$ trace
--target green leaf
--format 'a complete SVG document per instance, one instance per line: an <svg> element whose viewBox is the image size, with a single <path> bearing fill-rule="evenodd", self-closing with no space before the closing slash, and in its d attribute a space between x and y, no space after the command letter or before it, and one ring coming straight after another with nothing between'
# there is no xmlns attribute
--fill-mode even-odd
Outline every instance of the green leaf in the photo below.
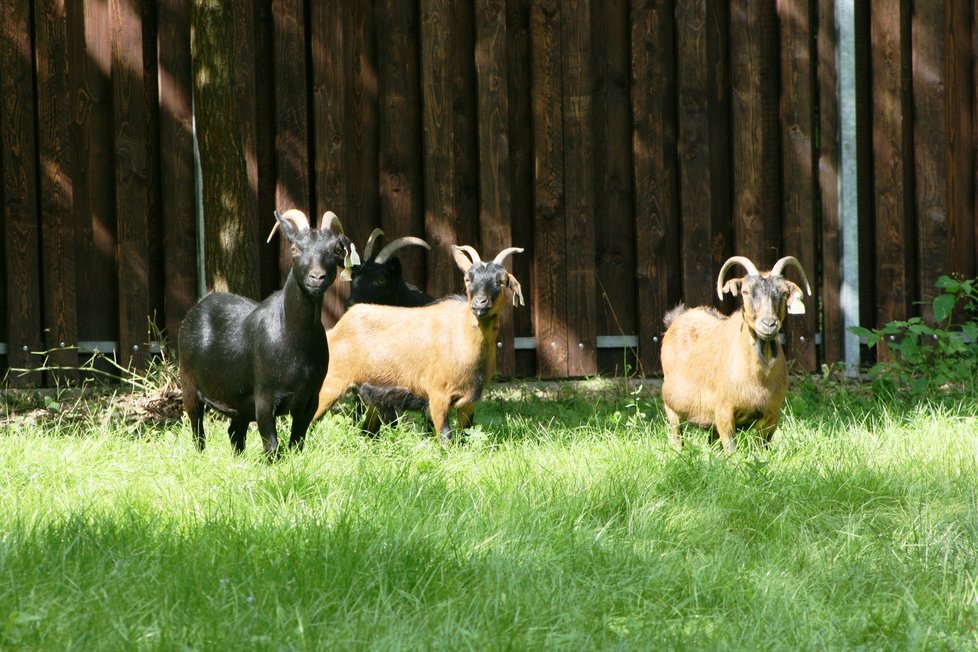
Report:
<svg viewBox="0 0 978 652"><path fill-rule="evenodd" d="M937 322L944 322L949 318L954 308L956 301L956 297L951 294L941 294L934 298L932 302L934 317Z"/></svg>
<svg viewBox="0 0 978 652"><path fill-rule="evenodd" d="M955 293L961 288L961 282L946 275L941 275L935 283L935 288L951 291L949 292Z"/></svg>

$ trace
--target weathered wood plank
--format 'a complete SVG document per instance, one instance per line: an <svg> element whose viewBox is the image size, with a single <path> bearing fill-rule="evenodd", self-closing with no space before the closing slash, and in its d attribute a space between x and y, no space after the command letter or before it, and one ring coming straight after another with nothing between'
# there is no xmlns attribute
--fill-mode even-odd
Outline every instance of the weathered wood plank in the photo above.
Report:
<svg viewBox="0 0 978 652"><path fill-rule="evenodd" d="M480 184L481 203L479 221L483 256L487 258L512 245L510 222L512 211L512 176L510 164L510 134L508 96L507 26L504 0L476 0L475 7L476 41L475 56L478 90L479 126L478 130L481 165ZM515 367L513 315L508 307L500 316L497 358L497 371L506 376L512 375Z"/></svg>
<svg viewBox="0 0 978 652"><path fill-rule="evenodd" d="M817 235L815 212L816 178L814 64L813 14L809 0L778 0L778 11L781 18L781 104L782 138L784 255L793 255L802 263L811 284L813 296L805 302L811 309L786 321L785 333L787 354L805 370L814 371L818 369L818 354L815 337L819 326L818 312Z"/></svg>
<svg viewBox="0 0 978 652"><path fill-rule="evenodd" d="M597 320L595 223L594 216L595 196L592 93L591 80L591 23L588 3L581 0L566 0L560 6L561 36L563 133L566 241L564 245L568 366L568 376L591 376L597 372Z"/></svg>
<svg viewBox="0 0 978 652"><path fill-rule="evenodd" d="M659 356L663 316L680 298L679 199L677 165L676 62L673 0L633 0L631 5L632 93L634 181L635 192L636 274L638 286L638 325L640 360L644 373L649 374L661 368Z"/></svg>
<svg viewBox="0 0 978 652"><path fill-rule="evenodd" d="M873 144L875 211L875 250L876 324L880 325L892 320L905 319L912 314L912 303L916 295L913 225L912 107L910 101L910 50L905 46L909 43L910 8L908 0L888 0L873 4L870 15L871 33Z"/></svg>
<svg viewBox="0 0 978 652"><path fill-rule="evenodd" d="M376 5L378 91L379 169L379 222L389 239L410 235L424 237L424 232L420 75L419 66L419 19L417 3L383 0ZM419 287L425 287L425 253L421 248L409 247L398 253L405 279Z"/></svg>
<svg viewBox="0 0 978 652"><path fill-rule="evenodd" d="M564 151L565 142L561 98L561 35L560 4L552 0L534 0L531 5L530 30L533 55L531 80L534 159L535 163L534 186L534 253L533 262L535 331L537 351L537 375L541 377L562 377L568 374L567 328L564 322L567 292L565 270L566 222L565 218Z"/></svg>
<svg viewBox="0 0 978 652"><path fill-rule="evenodd" d="M635 243L632 235L635 231L633 179L632 172L629 41L621 36L629 33L629 6L627 0L610 0L604 3L591 3L593 102L593 153L595 184L594 207L596 274L599 283L596 309L597 335L637 335L637 294L635 268ZM613 366L608 370L599 356L599 372L624 373L622 350L611 350L606 353Z"/></svg>
<svg viewBox="0 0 978 652"><path fill-rule="evenodd" d="M78 338L87 341L118 341L119 327L118 267L116 263L115 176L114 165L113 96L111 82L112 39L108 5L100 0L69 3L68 45L72 64L69 68L72 103L72 126L73 200L78 246L76 262L78 305L86 307L78 312Z"/></svg>
<svg viewBox="0 0 978 652"><path fill-rule="evenodd" d="M948 88L947 67L949 63L945 30L946 3L919 3L913 8L911 20L911 35L914 51L912 59L913 147L915 237L917 264L917 290L921 298L933 297L934 283L940 275L947 272L950 172L949 168L951 145L948 139L949 106L945 103ZM928 303L918 304L922 317L932 321L933 314Z"/></svg>
<svg viewBox="0 0 978 652"><path fill-rule="evenodd" d="M841 171L841 162L839 146L840 130L836 27L835 0L819 0L819 23L817 35L819 118L818 180L821 207L822 271L821 281L822 313L822 359L824 363L833 364L844 360L843 337L843 319L840 301L842 282L842 261L841 226L839 208L839 179Z"/></svg>
<svg viewBox="0 0 978 652"><path fill-rule="evenodd" d="M272 0L272 13L274 21L273 50L275 89L275 122L277 165L275 204L280 210L295 207L307 213L311 212L311 194L309 178L308 123L306 96L306 38L304 6L303 0ZM315 223L319 216L310 214L310 221Z"/></svg>
<svg viewBox="0 0 978 652"><path fill-rule="evenodd" d="M731 183L729 141L729 107L727 58L728 32L727 6L706 0L678 0L676 4L677 82L678 99L680 202L682 220L681 257L683 273L683 297L688 305L709 305L714 302L716 273L730 252L730 233L729 222Z"/></svg>
<svg viewBox="0 0 978 652"><path fill-rule="evenodd" d="M143 21L142 8L124 0L110 0L112 35L113 105L115 124L116 206L118 237L120 339L119 364L138 370L144 369L149 356L148 320L151 314L149 291L149 226L151 206L148 187L150 162L148 148L150 130L148 101L144 80Z"/></svg>
<svg viewBox="0 0 978 652"><path fill-rule="evenodd" d="M473 173L477 159L476 151L474 66L469 65L472 51L470 7L448 0L422 0L421 5L421 67L425 169L439 172L425 175L425 221L426 239L433 248L428 260L428 291L436 297L462 290L461 276L451 254L451 244L469 244L479 249L477 209L477 182Z"/></svg>
<svg viewBox="0 0 978 652"><path fill-rule="evenodd" d="M194 166L189 0L161 0L159 5L160 127L161 183L162 194L166 199L161 206L164 229L165 323L167 341L174 347L179 326L185 314L195 301L197 292L196 237L196 210L194 186Z"/></svg>
<svg viewBox="0 0 978 652"><path fill-rule="evenodd" d="M4 71L0 78L0 166L3 172L2 186L7 310L5 317L8 348L7 364L11 369L27 369L39 367L43 359L31 353L43 350L41 294L40 280L37 271L40 267L40 241L38 207L37 153L35 147L36 127L34 105L33 61L28 55L34 48L31 32L22 27L31 23L31 3L27 0L14 0L0 3L0 67ZM8 379L13 387L35 387L43 381L40 372L11 373Z"/></svg>
<svg viewBox="0 0 978 652"><path fill-rule="evenodd" d="M533 127L531 101L530 0L507 0L507 39L509 94L510 156L513 188L512 193L512 214L510 223L513 245L522 247L524 252L511 258L511 269L522 285L527 307L513 310L514 336L528 337L534 334L533 313L535 284L532 274L534 251L533 235L534 231L534 152L532 143ZM533 376L536 372L536 351L522 351L515 353L516 365L515 373L520 376Z"/></svg>
<svg viewBox="0 0 978 652"><path fill-rule="evenodd" d="M35 3L35 57L37 78L38 154L41 164L41 173L38 179L41 217L41 263L45 271L42 277L44 327L44 339L49 365L65 368L52 376L52 382L77 381L78 354L76 349L65 349L78 342L75 252L75 225L73 213L73 168L69 135L70 113L68 85L67 16L63 1Z"/></svg>
<svg viewBox="0 0 978 652"><path fill-rule="evenodd" d="M348 172L345 165L347 144L346 136L347 88L344 51L347 47L344 26L344 3L340 0L329 0L312 3L310 31L312 38L314 140L316 153L315 162L316 214L321 215L327 210L332 210L343 220L348 214L349 205L347 192ZM337 282L327 291L323 306L323 320L327 327L331 326L343 315L345 301L349 295L349 283Z"/></svg>
<svg viewBox="0 0 978 652"><path fill-rule="evenodd" d="M746 256L762 267L775 261L781 244L781 150L780 131L778 17L775 3L746 0L732 0L731 5L731 105L733 193L732 205L733 253Z"/></svg>
<svg viewBox="0 0 978 652"><path fill-rule="evenodd" d="M976 105L974 93L978 86L971 77L975 59L972 44L973 33L978 39L978 22L970 21L972 8L978 12L978 4L962 0L948 0L944 28L947 45L947 90L945 105L947 111L948 169L947 187L948 199L948 271L973 279L978 273L978 257L975 238L978 227L975 205L975 125L973 118Z"/></svg>

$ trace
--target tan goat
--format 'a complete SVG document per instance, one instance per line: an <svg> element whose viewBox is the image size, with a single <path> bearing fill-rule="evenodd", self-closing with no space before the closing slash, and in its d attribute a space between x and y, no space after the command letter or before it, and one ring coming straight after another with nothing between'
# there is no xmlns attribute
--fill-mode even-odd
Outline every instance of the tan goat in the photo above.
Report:
<svg viewBox="0 0 978 652"><path fill-rule="evenodd" d="M521 248L506 248L491 262L483 262L474 248L453 246L454 259L465 276L466 296L451 297L422 307L399 307L359 303L351 307L328 333L329 366L319 397L317 419L352 387L373 396L382 394L389 400L399 398L407 405L416 406L427 400L435 431L446 441L450 439L449 410L457 407L459 432L471 425L476 405L495 373L498 317L507 300L507 289L512 290L514 303L523 302L519 283L503 266L504 259Z"/></svg>
<svg viewBox="0 0 978 652"><path fill-rule="evenodd" d="M725 291L742 297L742 309L727 317L709 307L687 308L681 304L665 315L664 322L667 328L662 342L661 359L664 374L662 396L670 428L670 439L675 447L682 447L680 424L686 422L705 428L715 428L726 452L736 449L735 432L737 427L755 426L764 442L769 442L780 420L780 409L786 394L788 379L785 358L778 336L786 314L803 314L805 310L799 286L781 276L785 266L792 266L798 270L809 295L811 290L803 268L795 257L782 257L769 272L759 272L754 264L746 257L734 256L725 262L718 276L717 292L721 300ZM743 266L749 275L724 282L726 272L736 264Z"/></svg>

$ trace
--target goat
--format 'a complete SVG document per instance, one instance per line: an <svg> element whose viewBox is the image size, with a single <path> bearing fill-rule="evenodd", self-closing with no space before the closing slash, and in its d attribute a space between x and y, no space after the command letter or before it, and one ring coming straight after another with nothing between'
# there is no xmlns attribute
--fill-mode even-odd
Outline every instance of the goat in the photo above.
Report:
<svg viewBox="0 0 978 652"><path fill-rule="evenodd" d="M414 237L400 237L388 243L374 255L374 247L384 234L378 227L371 233L364 248L361 264L353 270L350 295L345 304L346 308L362 303L410 307L426 305L433 302L434 298L404 280L400 259L392 255L407 245L418 245L430 251L430 246L422 239ZM417 397L387 388L374 388L364 384L356 390L360 400L356 404L354 420L363 423L363 430L374 435L383 423L389 423L395 420L400 412L409 409L427 412L427 402Z"/></svg>
<svg viewBox="0 0 978 652"><path fill-rule="evenodd" d="M401 237L390 242L373 257L373 249L378 239L384 235L381 229L374 229L367 241L363 252L361 264L353 270L350 296L346 302L346 308L359 303L364 303L403 306L420 306L433 302L434 298L404 280L400 260L392 255L408 245L418 245L430 251L430 246L422 239L415 237Z"/></svg>
<svg viewBox="0 0 978 652"><path fill-rule="evenodd" d="M687 309L682 303L664 316L666 331L662 342L661 357L663 372L662 397L670 429L670 440L675 447L681 448L680 423L687 422L717 431L725 451L732 452L736 447L734 436L737 427L755 425L765 443L769 442L778 424L788 381L785 358L778 336L786 314L803 314L805 310L800 287L782 276L784 268L790 265L798 270L809 295L811 290L803 268L795 257L781 257L770 271L761 273L749 259L734 255L723 264L717 280L717 293L720 298L727 292L742 297L742 309L727 317L708 307ZM749 275L723 282L726 272L735 264L743 266Z"/></svg>
<svg viewBox="0 0 978 652"><path fill-rule="evenodd" d="M489 263L483 262L474 248L467 246L452 246L454 260L464 274L466 296L452 296L427 306L410 308L363 304L352 306L327 334L330 352L329 367L319 395L317 419L351 388L369 387L371 392L384 394L386 399L427 400L434 430L447 442L453 437L448 412L456 407L458 431L462 432L471 425L477 403L495 372L498 316L506 301L506 288L512 290L514 306L524 304L520 284L503 266L505 259L514 252L523 252L521 248L511 247L503 250Z"/></svg>
<svg viewBox="0 0 978 652"><path fill-rule="evenodd" d="M202 451L205 446L204 416L205 406L231 417L228 432L234 453L242 453L249 423L256 420L266 454L270 459L279 453L275 417L288 412L292 417L290 447L301 448L316 407L316 388L322 383L329 360L321 314L323 295L336 278L336 268L344 264L348 268L356 257L355 249L333 212L323 214L323 228L312 230L304 213L293 208L282 215L275 211L276 223L291 245L292 267L283 287L259 303L239 295L217 292L206 295L186 314L178 334L179 364L184 406L190 420L196 447Z"/></svg>

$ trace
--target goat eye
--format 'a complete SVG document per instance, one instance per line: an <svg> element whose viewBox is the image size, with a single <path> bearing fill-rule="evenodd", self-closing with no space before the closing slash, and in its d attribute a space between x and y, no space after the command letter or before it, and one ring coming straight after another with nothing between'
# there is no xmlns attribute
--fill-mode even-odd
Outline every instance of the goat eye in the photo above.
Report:
<svg viewBox="0 0 978 652"><path fill-rule="evenodd" d="M294 257L295 256L299 255L300 251L295 245L291 246L291 253Z"/></svg>

